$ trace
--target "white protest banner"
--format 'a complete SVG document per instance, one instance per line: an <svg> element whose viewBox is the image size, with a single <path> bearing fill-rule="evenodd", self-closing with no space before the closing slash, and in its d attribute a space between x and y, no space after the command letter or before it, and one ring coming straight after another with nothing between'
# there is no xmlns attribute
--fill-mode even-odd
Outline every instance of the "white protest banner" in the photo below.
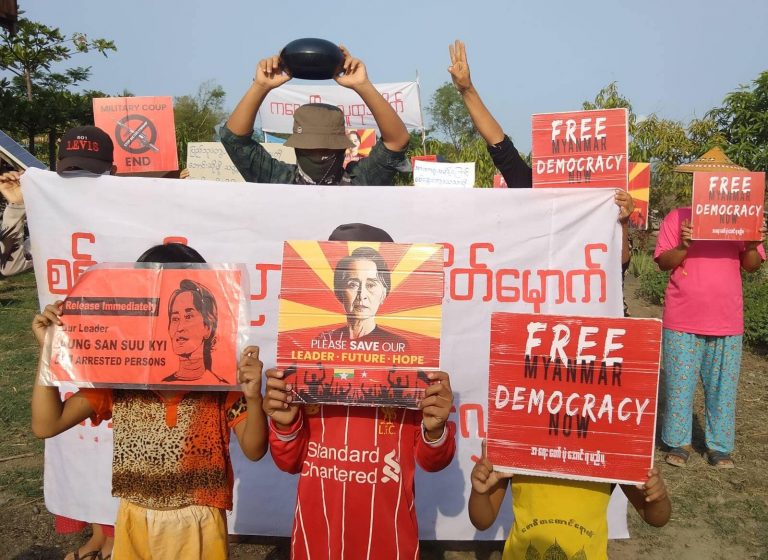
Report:
<svg viewBox="0 0 768 560"><path fill-rule="evenodd" d="M324 103L337 106L344 112L347 128L359 129L370 128L379 129L369 109L353 90L337 85L301 85L287 84L270 91L259 109L263 130L267 132L291 133L293 128L293 114L299 106L309 103ZM418 82L399 82L391 83L373 84L400 117L408 130L420 130L424 128L420 102L419 86Z"/></svg>
<svg viewBox="0 0 768 560"><path fill-rule="evenodd" d="M413 181L415 186L422 187L448 187L473 188L475 181L475 162L463 163L433 162L429 161L415 160L413 168Z"/></svg>
<svg viewBox="0 0 768 560"><path fill-rule="evenodd" d="M220 142L188 142L187 167L190 179L236 182L244 182L244 180L231 160L224 147Z"/></svg>
<svg viewBox="0 0 768 560"><path fill-rule="evenodd" d="M407 189L384 187L339 187L287 185L252 185L107 176L62 178L55 173L30 169L21 177L32 237L36 276L41 305L63 298L80 272L96 262L135 260L147 247L169 239L186 241L211 262L246 263L251 279L251 343L258 345L266 368L275 364L281 262L284 239L324 240L341 223L362 222L381 227L400 243L443 243L445 282L440 367L450 373L456 407L449 420L457 425L458 457L441 473L417 473L417 511L422 539L503 539L510 526L511 506L502 505L502 514L490 530L478 534L468 522L466 510L473 460L486 433L490 320L493 311L608 316L622 316L620 257L621 238L612 191L605 189ZM47 442L45 477L47 507L55 514L112 524L116 501L109 497L110 431L105 423L95 429L87 422ZM255 464L246 460L235 442L231 447L235 477L235 507L229 518L230 531L241 534L290 535L297 478L278 471L268 456ZM612 515L612 536L626 535L625 515ZM467 217L482 216L482 222Z"/></svg>

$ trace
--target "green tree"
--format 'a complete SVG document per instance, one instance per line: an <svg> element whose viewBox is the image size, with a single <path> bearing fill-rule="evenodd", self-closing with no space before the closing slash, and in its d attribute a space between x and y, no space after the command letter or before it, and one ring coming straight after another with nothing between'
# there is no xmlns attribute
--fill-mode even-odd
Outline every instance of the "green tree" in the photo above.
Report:
<svg viewBox="0 0 768 560"><path fill-rule="evenodd" d="M599 91L592 102L586 101L582 103L582 109L587 110L624 108L628 109L628 126L630 137L634 134L637 121L637 118L628 99L619 93L617 82L613 81Z"/></svg>
<svg viewBox="0 0 768 560"><path fill-rule="evenodd" d="M462 143L475 140L478 136L462 98L452 83L446 82L436 90L427 109L432 119L436 131L445 135L456 150L460 150Z"/></svg>
<svg viewBox="0 0 768 560"><path fill-rule="evenodd" d="M753 171L768 172L768 71L764 71L752 82L752 86L744 85L725 97L722 107L714 108L706 115L716 123L718 130L727 142L725 149L727 155L735 162Z"/></svg>
<svg viewBox="0 0 768 560"><path fill-rule="evenodd" d="M3 127L26 137L30 153L35 153L35 141L37 136L43 134L48 136L48 157L52 167L55 163L55 143L62 132L73 125L91 121L92 117L88 93L74 93L73 89L89 78L90 69L86 67L75 67L58 73L51 70L54 65L68 60L76 54L97 51L107 56L107 52L116 50L114 42L103 39L90 39L80 32L67 37L58 29L22 18L18 23L17 33L12 36L7 30L0 31L0 68L13 74L11 80L4 78L0 81L0 98L4 102L0 123Z"/></svg>
<svg viewBox="0 0 768 560"><path fill-rule="evenodd" d="M189 142L214 141L216 132L214 127L227 117L223 107L225 96L223 88L212 81L206 81L198 87L198 92L193 96L188 95L177 97L174 104L174 110L177 145L181 169L186 166L187 146Z"/></svg>

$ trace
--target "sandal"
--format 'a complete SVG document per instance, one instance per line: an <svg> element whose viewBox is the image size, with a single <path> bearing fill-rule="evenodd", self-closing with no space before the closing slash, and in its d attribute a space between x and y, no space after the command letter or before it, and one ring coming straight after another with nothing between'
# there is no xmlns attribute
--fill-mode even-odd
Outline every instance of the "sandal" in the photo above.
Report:
<svg viewBox="0 0 768 560"><path fill-rule="evenodd" d="M717 469L731 469L736 468L730 454L724 452L712 450L707 450L707 460L709 464Z"/></svg>
<svg viewBox="0 0 768 560"><path fill-rule="evenodd" d="M683 447L674 447L670 448L665 456L665 462L670 465L677 467L684 467L686 464L690 456L690 451Z"/></svg>

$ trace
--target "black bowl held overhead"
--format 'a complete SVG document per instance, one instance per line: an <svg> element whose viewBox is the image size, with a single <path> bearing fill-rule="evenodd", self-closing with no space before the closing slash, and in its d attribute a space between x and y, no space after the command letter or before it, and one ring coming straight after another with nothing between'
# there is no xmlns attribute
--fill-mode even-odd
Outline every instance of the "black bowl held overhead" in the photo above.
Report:
<svg viewBox="0 0 768 560"><path fill-rule="evenodd" d="M295 40L287 44L280 53L280 61L287 72L294 78L313 80L331 79L340 72L343 66L344 57L339 47L330 41L317 38L305 38Z"/></svg>

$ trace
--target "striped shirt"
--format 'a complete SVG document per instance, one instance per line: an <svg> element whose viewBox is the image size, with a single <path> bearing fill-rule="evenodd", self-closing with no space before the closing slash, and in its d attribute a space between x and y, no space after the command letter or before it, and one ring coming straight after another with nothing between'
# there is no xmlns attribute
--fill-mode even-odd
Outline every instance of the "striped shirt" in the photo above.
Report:
<svg viewBox="0 0 768 560"><path fill-rule="evenodd" d="M274 463L283 471L300 474L291 543L293 559L323 558L334 559L374 559L419 558L418 529L414 499L414 476L416 463L429 472L443 470L451 461L455 451L455 426L449 422L442 437L436 443L424 440L420 411L396 408L374 408L331 405L306 405L293 426L282 432L270 423L270 445Z"/></svg>

